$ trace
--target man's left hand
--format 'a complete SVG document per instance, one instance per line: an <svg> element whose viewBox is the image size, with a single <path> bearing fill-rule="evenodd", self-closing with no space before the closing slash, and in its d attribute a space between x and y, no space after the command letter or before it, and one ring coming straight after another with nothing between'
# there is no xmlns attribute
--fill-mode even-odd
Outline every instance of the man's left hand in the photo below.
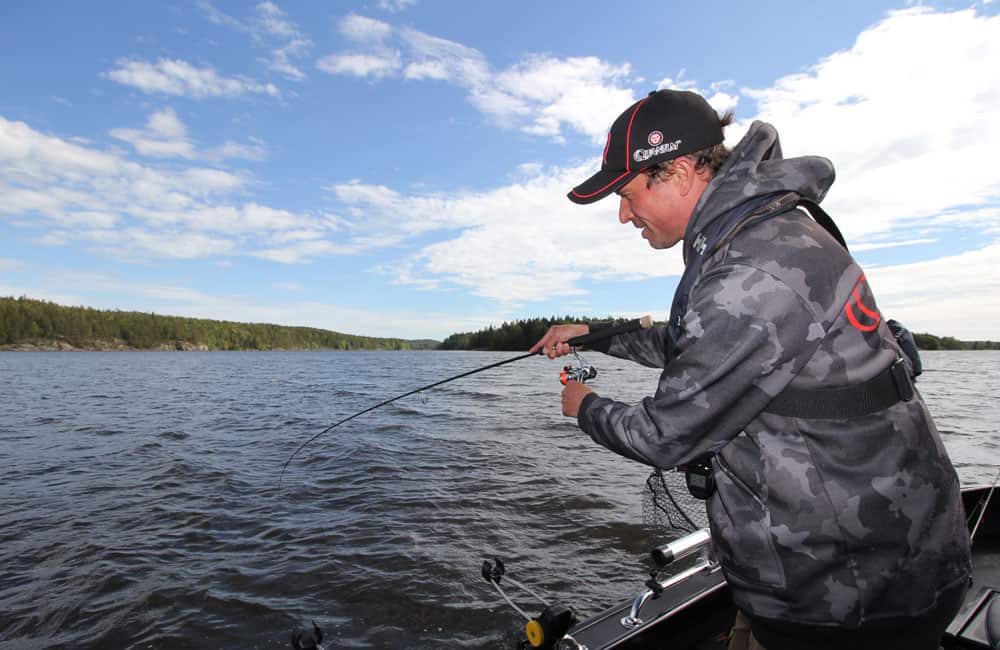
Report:
<svg viewBox="0 0 1000 650"><path fill-rule="evenodd" d="M582 400L589 394L593 392L591 388L582 383L574 381L570 381L566 383L562 393L562 408L564 416L577 417Z"/></svg>

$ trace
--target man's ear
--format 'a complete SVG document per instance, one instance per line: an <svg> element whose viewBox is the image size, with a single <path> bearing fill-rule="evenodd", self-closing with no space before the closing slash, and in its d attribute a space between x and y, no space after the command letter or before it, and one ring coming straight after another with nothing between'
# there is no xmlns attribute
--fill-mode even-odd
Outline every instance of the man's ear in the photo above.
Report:
<svg viewBox="0 0 1000 650"><path fill-rule="evenodd" d="M694 159L688 156L682 156L674 160L672 167L673 169L673 176L679 192L681 196L685 196L693 190L697 176Z"/></svg>

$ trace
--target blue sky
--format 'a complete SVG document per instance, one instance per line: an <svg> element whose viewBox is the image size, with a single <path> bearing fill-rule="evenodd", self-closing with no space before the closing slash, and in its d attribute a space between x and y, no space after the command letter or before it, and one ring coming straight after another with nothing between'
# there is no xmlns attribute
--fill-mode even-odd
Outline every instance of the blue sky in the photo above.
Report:
<svg viewBox="0 0 1000 650"><path fill-rule="evenodd" d="M754 118L777 126L786 156L816 154L831 158L839 177L825 202L872 282L882 311L920 331L1000 341L1000 178L994 158L1000 147L1000 18L996 2L687 3L636 2L627 11L609 2L453 3L407 0L234 3L180 0L167 3L2 3L0 16L0 295L24 295L77 305L221 319L313 326L368 335L434 339L516 318L557 314L665 317L681 267L679 251L651 251L633 228L618 224L614 198L583 207L570 204L564 193L596 169L608 125L629 103L658 87L700 90L719 109L736 111L726 141L733 145Z"/></svg>

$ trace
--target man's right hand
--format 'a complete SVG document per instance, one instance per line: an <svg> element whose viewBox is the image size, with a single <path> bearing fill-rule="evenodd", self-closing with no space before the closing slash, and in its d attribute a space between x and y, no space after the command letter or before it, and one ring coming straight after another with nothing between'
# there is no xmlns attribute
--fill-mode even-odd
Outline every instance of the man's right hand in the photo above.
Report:
<svg viewBox="0 0 1000 650"><path fill-rule="evenodd" d="M565 341L589 333L589 326L585 324L552 325L543 337L528 350L532 353L542 351L548 358L553 359L570 353L571 348Z"/></svg>

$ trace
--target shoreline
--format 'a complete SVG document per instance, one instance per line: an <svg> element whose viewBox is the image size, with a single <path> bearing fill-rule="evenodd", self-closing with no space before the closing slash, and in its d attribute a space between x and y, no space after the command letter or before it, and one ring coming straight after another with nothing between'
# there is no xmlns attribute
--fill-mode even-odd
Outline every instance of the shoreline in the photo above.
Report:
<svg viewBox="0 0 1000 650"><path fill-rule="evenodd" d="M49 340L45 341L27 342L9 344L0 344L0 353L7 352L252 352L326 351L342 352L359 351L381 352L392 351L406 352L425 351L421 349L412 349L393 350L385 348L353 348L349 349L331 348L243 348L230 350L218 348L210 348L206 345L184 342L160 343L155 346L142 348L130 346L122 341L99 341L87 346L77 346L61 340Z"/></svg>
<svg viewBox="0 0 1000 650"><path fill-rule="evenodd" d="M210 351L205 344L194 344L186 342L168 343L162 343L150 348L139 348L130 346L121 341L97 341L87 346L76 346L65 341L57 340L28 342L0 345L0 352L63 352L67 351L86 352L103 352L114 351L129 352L152 351Z"/></svg>

